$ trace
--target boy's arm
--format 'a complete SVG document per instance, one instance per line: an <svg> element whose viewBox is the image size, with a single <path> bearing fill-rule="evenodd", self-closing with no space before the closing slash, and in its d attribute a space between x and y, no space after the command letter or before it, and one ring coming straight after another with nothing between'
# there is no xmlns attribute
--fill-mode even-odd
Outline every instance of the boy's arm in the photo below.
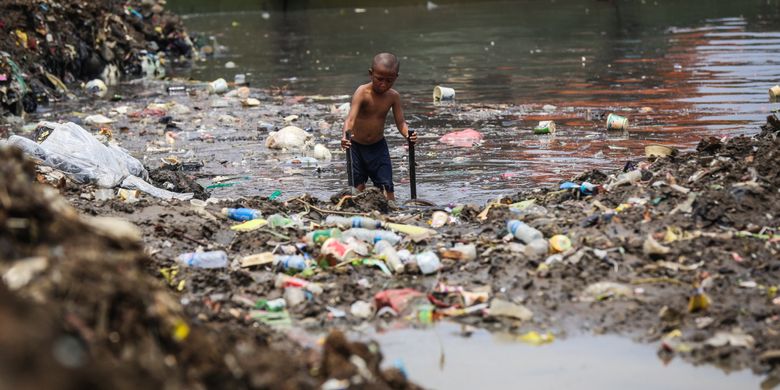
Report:
<svg viewBox="0 0 780 390"><path fill-rule="evenodd" d="M362 94L361 91L362 87L358 87L354 94L351 102L350 109L348 116L344 123L342 131L342 136L341 143L342 149L346 149L351 146L351 142L347 141L346 133L352 130L360 107L362 98Z"/></svg>
<svg viewBox="0 0 780 390"><path fill-rule="evenodd" d="M400 94L395 97L392 108L396 126L403 137L415 144L417 140L417 136L416 132L413 132L410 138L409 130L404 118L403 111L401 103Z"/></svg>

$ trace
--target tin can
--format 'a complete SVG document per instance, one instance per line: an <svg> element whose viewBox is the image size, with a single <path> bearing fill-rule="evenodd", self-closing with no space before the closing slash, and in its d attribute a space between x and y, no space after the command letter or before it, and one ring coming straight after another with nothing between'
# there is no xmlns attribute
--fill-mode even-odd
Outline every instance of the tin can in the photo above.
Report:
<svg viewBox="0 0 780 390"><path fill-rule="evenodd" d="M556 126L554 121L540 121L538 125L534 128L534 133L537 134L554 134L556 131Z"/></svg>
<svg viewBox="0 0 780 390"><path fill-rule="evenodd" d="M607 118L606 124L607 130L622 130L624 131L628 129L629 125L628 118L623 117L615 114L609 114Z"/></svg>
<svg viewBox="0 0 780 390"><path fill-rule="evenodd" d="M769 89L769 93L770 101L773 102L777 102L780 98L780 85L777 85Z"/></svg>
<svg viewBox="0 0 780 390"><path fill-rule="evenodd" d="M436 86L433 91L433 98L434 102L450 101L454 100L455 94L455 90L452 88L440 86Z"/></svg>

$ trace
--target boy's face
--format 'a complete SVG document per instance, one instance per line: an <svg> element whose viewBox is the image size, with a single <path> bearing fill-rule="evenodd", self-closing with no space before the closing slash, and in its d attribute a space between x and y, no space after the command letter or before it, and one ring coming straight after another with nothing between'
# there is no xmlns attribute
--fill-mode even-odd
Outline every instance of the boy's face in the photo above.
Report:
<svg viewBox="0 0 780 390"><path fill-rule="evenodd" d="M392 87L398 76L397 69L391 69L381 65L377 65L369 69L369 74L371 77L373 91L379 94L383 94Z"/></svg>

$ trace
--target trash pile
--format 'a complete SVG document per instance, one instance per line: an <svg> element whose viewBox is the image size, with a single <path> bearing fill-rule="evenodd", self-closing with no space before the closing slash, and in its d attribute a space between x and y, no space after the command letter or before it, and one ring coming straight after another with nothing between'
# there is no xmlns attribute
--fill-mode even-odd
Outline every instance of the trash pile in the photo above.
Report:
<svg viewBox="0 0 780 390"><path fill-rule="evenodd" d="M351 384L380 388L414 388L397 369L379 370L381 355L376 347L347 341L343 334L335 332L326 338L320 353L316 340L304 345L288 340L280 340L267 328L203 322L199 317L192 317L174 294L143 268L151 262L142 249L142 234L136 226L120 219L104 217L92 217L78 213L50 186L34 183L35 167L17 150L1 147L0 192L0 271L3 281L0 285L0 323L4 330L0 343L0 375L5 385L16 388L83 387L136 388L142 387L167 388L222 387L239 388L289 387L294 388L342 388Z"/></svg>
<svg viewBox="0 0 780 390"><path fill-rule="evenodd" d="M24 112L34 112L39 104L64 99L72 95L68 87L77 82L95 80L89 87L99 94L105 94L106 85L115 85L121 77L164 77L166 64L188 60L196 53L179 17L164 10L165 1L132 0L125 2L83 2L71 0L49 1L24 1L3 2L0 6L0 29L5 37L0 43L0 114L20 115Z"/></svg>

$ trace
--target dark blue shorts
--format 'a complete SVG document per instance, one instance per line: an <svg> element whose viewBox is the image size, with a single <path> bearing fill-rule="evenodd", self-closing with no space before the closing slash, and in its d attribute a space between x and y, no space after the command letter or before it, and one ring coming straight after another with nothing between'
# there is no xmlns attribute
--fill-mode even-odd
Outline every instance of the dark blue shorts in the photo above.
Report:
<svg viewBox="0 0 780 390"><path fill-rule="evenodd" d="M388 192L394 192L392 176L392 167L387 142L383 139L371 145L362 145L352 140L350 150L352 158L352 165L354 184L356 186L363 184L370 178L374 186Z"/></svg>

